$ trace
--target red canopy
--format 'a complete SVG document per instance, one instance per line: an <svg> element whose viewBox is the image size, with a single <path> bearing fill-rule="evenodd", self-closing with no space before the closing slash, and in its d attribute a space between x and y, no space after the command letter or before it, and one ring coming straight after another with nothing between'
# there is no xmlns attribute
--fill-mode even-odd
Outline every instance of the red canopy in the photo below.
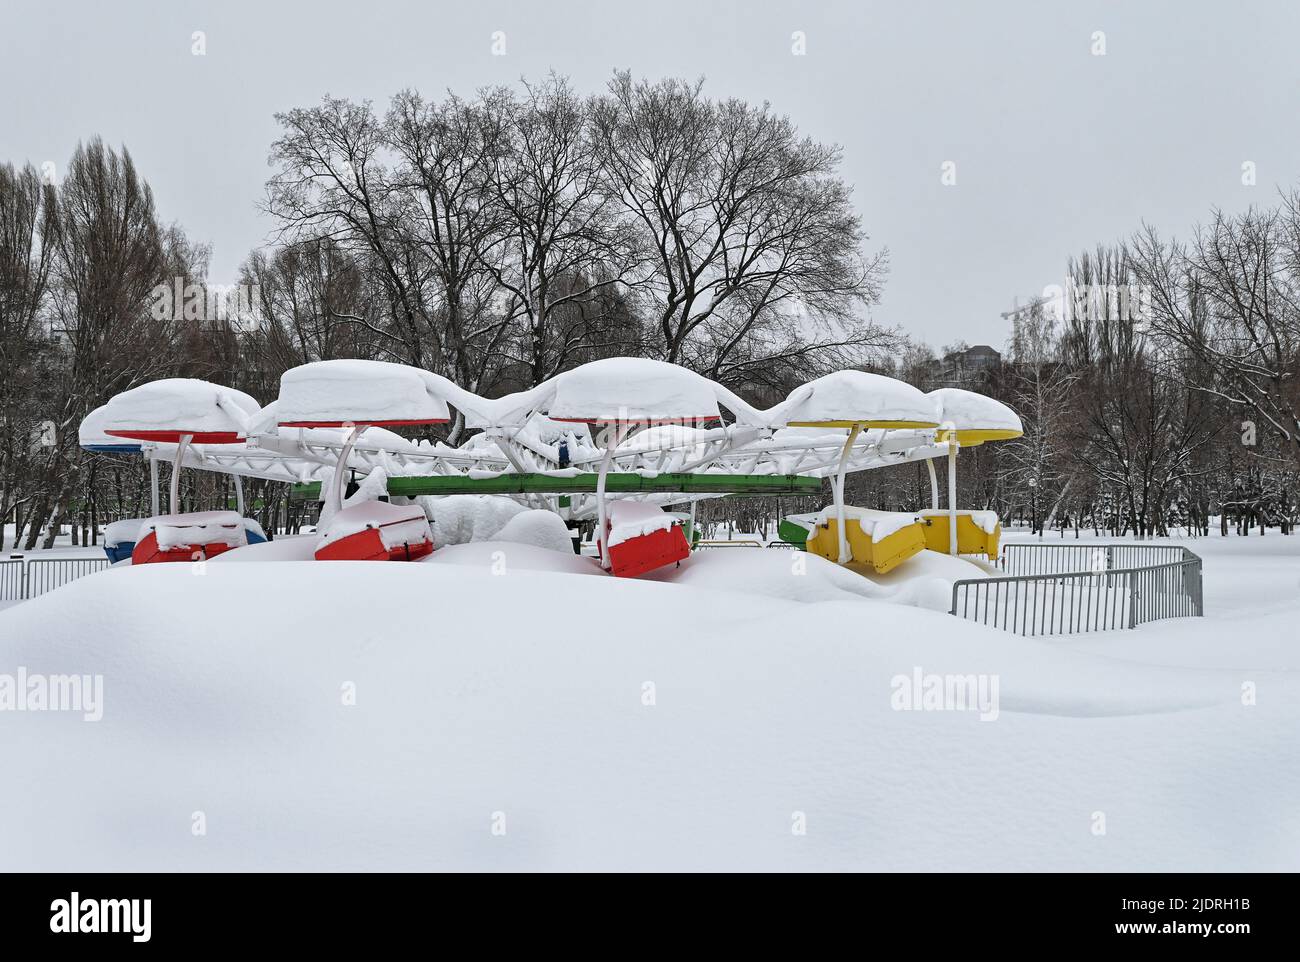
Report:
<svg viewBox="0 0 1300 962"><path fill-rule="evenodd" d="M220 431L194 432L183 430L138 430L125 429L121 430L105 430L108 435L137 440L180 444L183 437L188 435L193 444L227 444L238 443L244 440L244 436L235 431Z"/></svg>
<svg viewBox="0 0 1300 962"><path fill-rule="evenodd" d="M449 423L450 418L430 418L428 419L407 419L385 420L360 419L352 420L318 421L289 421L279 422L280 427L317 428L341 428L349 426L367 427L374 426L384 427L407 426L444 423Z"/></svg>
<svg viewBox="0 0 1300 962"><path fill-rule="evenodd" d="M645 419L637 417L620 418L614 417L551 417L553 421L567 423L607 424L618 424L622 423L639 424L650 426L657 426L671 424L701 424L721 420L718 414L695 416L669 417Z"/></svg>

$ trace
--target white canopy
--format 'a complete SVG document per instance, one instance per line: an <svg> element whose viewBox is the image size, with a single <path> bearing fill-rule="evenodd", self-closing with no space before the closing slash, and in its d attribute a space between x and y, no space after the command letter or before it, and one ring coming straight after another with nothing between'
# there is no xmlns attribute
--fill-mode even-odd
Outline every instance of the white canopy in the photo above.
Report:
<svg viewBox="0 0 1300 962"><path fill-rule="evenodd" d="M792 391L788 398L769 412L776 423L798 426L850 427L856 423L876 427L900 427L923 428L936 426L940 420L937 403L918 389L902 381L882 375L854 370L846 370L828 374Z"/></svg>
<svg viewBox="0 0 1300 962"><path fill-rule="evenodd" d="M558 375L554 380L554 394L546 410L551 419L594 422L635 422L651 424L709 422L720 418L715 386L712 381L681 366L651 359L619 357L594 361Z"/></svg>
<svg viewBox="0 0 1300 962"><path fill-rule="evenodd" d="M308 427L340 426L345 424L386 425L443 422L450 420L448 405L443 398L434 394L425 372L417 368L387 362L363 360L331 360L304 364L282 374L276 414L279 424Z"/></svg>

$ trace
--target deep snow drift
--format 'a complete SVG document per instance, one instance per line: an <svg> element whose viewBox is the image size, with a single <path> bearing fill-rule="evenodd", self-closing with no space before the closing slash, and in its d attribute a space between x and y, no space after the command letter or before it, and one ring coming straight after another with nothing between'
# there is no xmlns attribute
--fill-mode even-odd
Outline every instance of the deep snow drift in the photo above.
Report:
<svg viewBox="0 0 1300 962"><path fill-rule="evenodd" d="M1080 640L1024 639L875 596L909 586L862 580L818 559L770 549L703 551L656 581L611 579L588 560L530 545L486 542L440 549L425 563L296 562L151 566L103 571L0 614L0 673L102 673L104 718L94 724L71 712L0 712L0 750L15 790L0 797L0 867L7 870L394 869L1299 869L1300 691L1289 665L1234 658L1238 610ZM984 673L999 685L996 720L971 711L895 711L893 680L921 674ZM1250 625L1281 636L1300 611L1293 592ZM1178 632L1194 637L1199 669L1176 661ZM1257 686L1257 705L1242 705L1244 683ZM934 578L949 572L952 560L935 556ZM192 832L201 811L207 834ZM1214 635L1218 658L1203 654Z"/></svg>

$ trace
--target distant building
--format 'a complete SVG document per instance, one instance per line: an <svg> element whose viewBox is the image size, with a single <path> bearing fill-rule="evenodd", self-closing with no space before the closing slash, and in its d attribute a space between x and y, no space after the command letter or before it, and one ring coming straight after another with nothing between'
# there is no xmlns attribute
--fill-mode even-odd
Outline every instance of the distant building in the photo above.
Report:
<svg viewBox="0 0 1300 962"><path fill-rule="evenodd" d="M950 352L942 358L931 362L929 371L930 389L942 387L967 387L984 381L1002 365L1001 353L989 345L974 345L963 350Z"/></svg>

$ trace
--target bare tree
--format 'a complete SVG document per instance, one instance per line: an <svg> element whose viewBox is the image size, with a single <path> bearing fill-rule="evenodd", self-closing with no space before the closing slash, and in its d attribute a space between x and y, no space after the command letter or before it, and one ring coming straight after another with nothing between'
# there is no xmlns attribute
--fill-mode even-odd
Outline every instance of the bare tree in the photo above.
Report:
<svg viewBox="0 0 1300 962"><path fill-rule="evenodd" d="M285 132L272 146L272 159L280 168L268 183L265 209L281 222L280 236L291 245L328 238L364 261L376 272L384 292L389 323L378 326L362 315L341 315L333 320L365 325L384 343L387 357L419 366L439 366L428 345L434 337L432 278L399 245L403 201L393 189L385 129L369 103L357 104L328 96L318 107L295 109L275 116Z"/></svg>
<svg viewBox="0 0 1300 962"><path fill-rule="evenodd" d="M151 310L159 285L170 285L177 270L183 285L190 280L187 262L195 253L179 230L164 231L157 219L152 195L125 148L118 154L96 137L75 151L57 191L56 214L48 241L53 247L51 274L51 333L59 345L60 363L51 370L50 437L38 465L37 498L29 519L28 548L34 547L42 525L52 519L46 543L51 544L79 477L81 454L77 444L77 428L84 415L115 393L169 372L175 363L174 345L175 323L171 317L156 318Z"/></svg>
<svg viewBox="0 0 1300 962"><path fill-rule="evenodd" d="M1126 248L1104 246L1071 262L1066 272L1080 297L1067 321L1063 345L1065 359L1080 375L1075 403L1079 418L1074 448L1083 454L1081 463L1096 479L1100 493L1111 500L1111 523L1118 533L1130 526L1139 537L1166 533L1170 505L1192 479L1196 452L1214 436L1215 428L1201 407L1187 404L1187 385L1178 375L1176 360L1152 337L1144 299L1119 296L1119 292L1138 290L1137 274Z"/></svg>
<svg viewBox="0 0 1300 962"><path fill-rule="evenodd" d="M1300 391L1296 377L1300 370L1300 193L1291 193L1278 209L1253 209L1232 217L1215 210L1210 224L1199 229L1188 246L1161 240L1154 228L1146 227L1132 242L1134 273L1151 291L1153 328L1182 347L1214 376L1195 388L1212 393L1247 418L1256 418L1285 438L1300 464Z"/></svg>
<svg viewBox="0 0 1300 962"><path fill-rule="evenodd" d="M667 359L734 382L795 350L810 360L819 347L833 351L877 336L856 314L877 298L887 260L883 253L865 259L861 249L865 238L847 186L836 176L840 150L800 137L789 119L735 99L715 103L704 97L701 84L675 79L633 82L630 73L617 73L594 107L593 126L608 187L644 233L655 271L644 290L652 302L659 353Z"/></svg>
<svg viewBox="0 0 1300 962"><path fill-rule="evenodd" d="M613 345L612 332L600 310L609 300L600 293L622 286L635 286L641 258L634 231L619 216L622 212L605 192L599 154L589 123L590 104L574 94L567 80L551 73L540 85L525 84L522 102L506 87L490 92L485 98L484 121L500 148L494 151L488 181L502 219L497 255L485 261L510 300L509 317L523 320L515 360L526 367L534 384L564 369L581 353Z"/></svg>
<svg viewBox="0 0 1300 962"><path fill-rule="evenodd" d="M1070 451L1073 389L1080 375L1063 364L1060 356L1057 320L1040 300L1014 313L1008 381L1009 401L1021 417L1024 434L1004 446L1007 466L1021 490L1027 487L1032 530L1037 533L1052 527L1061 505L1068 497L1075 478Z"/></svg>
<svg viewBox="0 0 1300 962"><path fill-rule="evenodd" d="M36 170L30 164L20 170L7 163L0 167L0 550L4 547L4 526L33 496L30 486L34 445L53 441L41 430L39 394L42 386L41 369L49 363L49 342L43 336L41 320L47 297L53 247L47 241L53 231L55 204L53 186L43 184Z"/></svg>
<svg viewBox="0 0 1300 962"><path fill-rule="evenodd" d="M371 330L381 323L382 291L376 291L362 260L329 237L304 240L269 252L253 250L241 271L241 282L256 293L251 328L247 333L246 344L253 366L264 375L276 379L288 368L313 361L356 356L377 356L384 348ZM360 324L339 324L339 317L360 317Z"/></svg>

